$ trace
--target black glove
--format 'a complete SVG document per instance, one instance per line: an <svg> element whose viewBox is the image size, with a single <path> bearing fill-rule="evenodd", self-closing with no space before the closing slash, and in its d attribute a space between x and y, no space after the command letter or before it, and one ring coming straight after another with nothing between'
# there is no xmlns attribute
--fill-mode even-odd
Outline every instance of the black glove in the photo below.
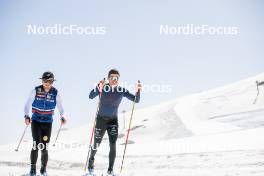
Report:
<svg viewBox="0 0 264 176"><path fill-rule="evenodd" d="M25 115L24 118L28 120L30 120L30 117L27 115Z"/></svg>
<svg viewBox="0 0 264 176"><path fill-rule="evenodd" d="M61 117L61 120L64 124L65 122L65 118L63 117Z"/></svg>

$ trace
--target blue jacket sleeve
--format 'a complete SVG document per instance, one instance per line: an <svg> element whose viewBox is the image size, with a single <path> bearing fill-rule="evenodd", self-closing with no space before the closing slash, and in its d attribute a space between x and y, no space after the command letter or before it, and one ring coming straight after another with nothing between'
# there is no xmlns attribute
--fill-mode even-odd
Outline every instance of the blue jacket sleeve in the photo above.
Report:
<svg viewBox="0 0 264 176"><path fill-rule="evenodd" d="M90 91L89 98L92 99L99 95L99 90L97 86L96 88L95 88Z"/></svg>
<svg viewBox="0 0 264 176"><path fill-rule="evenodd" d="M128 98L129 100L134 101L134 99L136 103L139 103L140 99L140 91L136 93L136 96L132 94L127 90L125 88L124 93L124 97Z"/></svg>

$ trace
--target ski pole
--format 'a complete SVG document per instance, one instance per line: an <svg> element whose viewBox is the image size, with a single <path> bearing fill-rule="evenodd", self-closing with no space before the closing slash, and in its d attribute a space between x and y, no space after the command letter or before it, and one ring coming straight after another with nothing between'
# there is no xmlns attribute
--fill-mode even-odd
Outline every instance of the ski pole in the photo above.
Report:
<svg viewBox="0 0 264 176"><path fill-rule="evenodd" d="M15 150L17 153L18 151L18 150L24 137L24 136L29 125L26 125L26 126L21 137L18 145L16 149Z"/></svg>
<svg viewBox="0 0 264 176"><path fill-rule="evenodd" d="M264 85L264 81L260 82L256 81L257 87L257 95L253 103L254 104L257 102L260 91L259 93L259 86L260 86Z"/></svg>
<svg viewBox="0 0 264 176"><path fill-rule="evenodd" d="M62 125L64 124L61 123L60 127L56 136L56 138L53 145L54 147L55 145L59 135L62 128Z"/></svg>
<svg viewBox="0 0 264 176"><path fill-rule="evenodd" d="M259 83L260 82L256 81L257 89L257 94L255 99L254 100L253 104L256 104L259 94Z"/></svg>
<svg viewBox="0 0 264 176"><path fill-rule="evenodd" d="M136 99L136 95L135 98L133 102L131 114L129 122L129 125L127 134L125 142L125 146L123 154L122 161L120 169L120 174L122 173L124 161L125 156L126 152L127 144L128 144L128 140L131 129L132 120L135 107ZM137 82L140 83L140 81Z"/></svg>
<svg viewBox="0 0 264 176"><path fill-rule="evenodd" d="M96 119L98 115L100 104L102 92L102 90L100 90L99 94L99 98L97 108L96 113L93 124L91 135L90 139L88 152L86 161L84 170L86 173L87 166L88 168L88 163L89 159L92 146L92 145L94 134L96 123ZM106 78L102 79L105 80L105 79Z"/></svg>
<svg viewBox="0 0 264 176"><path fill-rule="evenodd" d="M97 107L96 114L93 124L91 135L90 139L88 152L86 161L84 170L86 173L87 166L88 168L88 163L89 159L92 146L92 145L94 134L96 124L96 120L99 110L100 103L100 99L101 95L100 94L98 103Z"/></svg>

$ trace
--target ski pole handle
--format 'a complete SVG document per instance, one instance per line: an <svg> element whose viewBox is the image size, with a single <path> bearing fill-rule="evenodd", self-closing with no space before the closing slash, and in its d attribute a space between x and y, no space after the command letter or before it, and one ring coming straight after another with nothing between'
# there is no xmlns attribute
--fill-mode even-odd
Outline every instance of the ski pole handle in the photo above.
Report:
<svg viewBox="0 0 264 176"><path fill-rule="evenodd" d="M102 78L104 79L100 81L98 85L99 95L100 96L103 90L103 88L105 84L105 78Z"/></svg>
<svg viewBox="0 0 264 176"><path fill-rule="evenodd" d="M141 81L139 79L137 83L137 88L136 92L138 93L141 89L142 88Z"/></svg>

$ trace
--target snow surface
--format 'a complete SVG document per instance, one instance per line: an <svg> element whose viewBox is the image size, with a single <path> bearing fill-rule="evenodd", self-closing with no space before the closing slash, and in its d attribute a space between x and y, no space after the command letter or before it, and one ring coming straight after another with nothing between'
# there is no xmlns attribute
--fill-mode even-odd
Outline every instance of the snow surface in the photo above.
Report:
<svg viewBox="0 0 264 176"><path fill-rule="evenodd" d="M256 104L252 104L257 94L256 84L256 80L264 80L264 73L257 76L236 83L212 90L199 93L183 97L151 107L136 110L134 115L131 134L127 151L122 175L129 176L141 176L145 175L158 176L239 176L264 176L264 142L263 138L264 130L264 86L260 88L260 94ZM63 129L55 147L52 146L53 140L49 148L50 157L48 167L48 171L51 176L79 176L84 174L83 168L87 153L90 132L92 124L87 124L77 128L69 129ZM18 153L13 150L16 148L17 143L9 144L0 146L0 176L15 176L24 174L29 171L29 154L32 142L29 129ZM108 165L108 140L106 134L103 142L100 147L96 156L95 166L98 173L105 173ZM119 138L117 144L117 157L115 167L116 172L118 173L122 157L126 132L123 128L122 123L120 125ZM55 139L56 132L54 129L52 139ZM129 111L125 115L128 120L130 116Z"/></svg>

